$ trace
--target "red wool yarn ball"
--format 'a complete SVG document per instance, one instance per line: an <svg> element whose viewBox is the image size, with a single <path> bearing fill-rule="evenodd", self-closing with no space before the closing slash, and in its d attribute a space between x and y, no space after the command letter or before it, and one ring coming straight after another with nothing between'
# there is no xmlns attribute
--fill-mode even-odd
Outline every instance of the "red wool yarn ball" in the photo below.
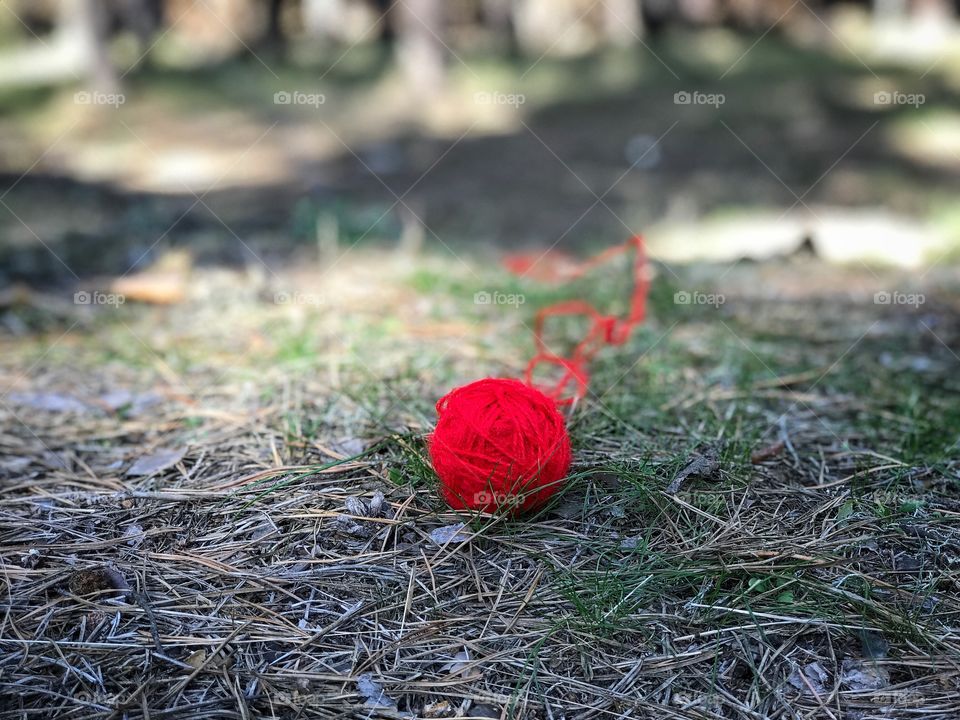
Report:
<svg viewBox="0 0 960 720"><path fill-rule="evenodd" d="M486 378L453 390L437 402L438 422L428 442L433 466L440 479L444 497L453 508L493 512L500 509L514 512L530 510L543 505L561 486L571 464L572 451L564 420L555 402L536 388L514 379Z"/></svg>

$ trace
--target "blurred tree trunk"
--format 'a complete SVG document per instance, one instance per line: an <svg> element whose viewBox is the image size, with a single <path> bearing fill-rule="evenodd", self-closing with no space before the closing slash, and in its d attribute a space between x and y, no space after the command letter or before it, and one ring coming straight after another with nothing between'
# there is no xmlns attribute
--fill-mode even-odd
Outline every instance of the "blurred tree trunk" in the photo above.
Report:
<svg viewBox="0 0 960 720"><path fill-rule="evenodd" d="M142 51L147 51L153 39L159 31L162 24L163 10L161 0L121 0L117 7L118 13L124 25L132 30L137 37Z"/></svg>
<svg viewBox="0 0 960 720"><path fill-rule="evenodd" d="M63 0L61 6L60 21L58 31L68 38L73 37L81 44L86 65L85 70L94 88L100 92L109 93L117 92L119 82L116 71L110 59L108 46L109 32L109 9L103 0Z"/></svg>
<svg viewBox="0 0 960 720"><path fill-rule="evenodd" d="M284 1L282 0L268 0L266 32L265 30L264 41L269 47L278 49L283 47L284 41L284 37L281 24L281 17Z"/></svg>
<svg viewBox="0 0 960 720"><path fill-rule="evenodd" d="M795 18L801 18L810 19L817 23L816 17L821 17L823 3L819 0L805 0L802 5L793 0L725 0L723 4L726 15L735 25L757 31L766 31L775 25L787 25Z"/></svg>
<svg viewBox="0 0 960 720"><path fill-rule="evenodd" d="M678 6L684 20L689 23L696 25L701 25L712 24L718 21L722 16L720 0L678 0Z"/></svg>
<svg viewBox="0 0 960 720"><path fill-rule="evenodd" d="M608 42L617 45L625 46L635 43L643 34L641 0L606 0L602 3L604 35Z"/></svg>
<svg viewBox="0 0 960 720"><path fill-rule="evenodd" d="M698 26L720 23L725 15L740 17L758 16L762 14L762 5L774 4L777 0L645 0L642 7L644 20L651 33L657 33L666 25L676 23Z"/></svg>
<svg viewBox="0 0 960 720"><path fill-rule="evenodd" d="M515 0L482 0L482 11L484 23L490 28L498 40L502 42L511 56L519 55L520 48L517 39L514 17Z"/></svg>
<svg viewBox="0 0 960 720"><path fill-rule="evenodd" d="M392 0L373 0L373 5L379 18L379 39L388 45L392 45L396 38L396 30L393 23L395 19L390 11Z"/></svg>
<svg viewBox="0 0 960 720"><path fill-rule="evenodd" d="M919 17L924 17L933 20L939 20L948 21L955 13L955 7L952 0L913 0L912 5L912 9L914 14Z"/></svg>
<svg viewBox="0 0 960 720"><path fill-rule="evenodd" d="M765 15L762 0L727 0L726 7L728 15L737 26L744 27L751 29L761 29L764 23Z"/></svg>
<svg viewBox="0 0 960 720"><path fill-rule="evenodd" d="M441 38L444 32L443 13L443 0L403 0L391 6L390 13L394 14L396 37L395 43L398 62L413 91L423 98L433 98L440 94L445 84L446 66L445 48Z"/></svg>
<svg viewBox="0 0 960 720"><path fill-rule="evenodd" d="M873 0L873 8L876 20L885 21L904 17L906 15L908 0Z"/></svg>

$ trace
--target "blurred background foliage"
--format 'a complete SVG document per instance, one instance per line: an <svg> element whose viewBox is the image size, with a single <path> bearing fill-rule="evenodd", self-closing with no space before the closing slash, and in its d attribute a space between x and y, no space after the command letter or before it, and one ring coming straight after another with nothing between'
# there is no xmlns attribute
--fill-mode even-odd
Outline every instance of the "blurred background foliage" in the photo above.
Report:
<svg viewBox="0 0 960 720"><path fill-rule="evenodd" d="M187 247L194 261L239 266L334 258L356 244L439 249L603 245L641 229L664 262L775 257L811 250L829 260L921 267L955 256L960 240L956 195L960 153L960 47L956 3L946 0L829 1L825 0L403 0L4 0L0 16L0 281L46 285L75 284L84 277L123 274L155 264L169 251Z"/></svg>

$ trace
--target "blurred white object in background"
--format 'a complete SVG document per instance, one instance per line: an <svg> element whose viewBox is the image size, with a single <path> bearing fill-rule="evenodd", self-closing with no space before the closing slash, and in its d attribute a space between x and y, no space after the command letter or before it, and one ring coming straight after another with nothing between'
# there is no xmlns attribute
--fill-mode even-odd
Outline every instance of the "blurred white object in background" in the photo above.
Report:
<svg viewBox="0 0 960 720"><path fill-rule="evenodd" d="M879 208L852 209L814 207L811 211L792 211L780 216L770 212L762 212L661 224L651 227L647 234L649 251L654 258L669 262L709 261L714 262L732 262L742 259L763 260L791 255L809 239L817 256L829 262L840 264L862 262L918 269L933 263L946 246L946 238L935 229L920 221Z"/></svg>

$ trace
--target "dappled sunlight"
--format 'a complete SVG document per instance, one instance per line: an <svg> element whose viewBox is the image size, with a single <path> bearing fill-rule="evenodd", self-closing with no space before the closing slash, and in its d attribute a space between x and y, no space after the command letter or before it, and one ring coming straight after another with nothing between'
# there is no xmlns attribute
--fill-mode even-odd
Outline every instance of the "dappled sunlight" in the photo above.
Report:
<svg viewBox="0 0 960 720"><path fill-rule="evenodd" d="M851 51L863 56L867 61L890 61L902 64L914 64L923 71L929 69L932 63L940 63L951 59L960 59L960 29L947 22L932 3L926 12L922 10L908 19L892 13L890 17L870 17L862 8L846 7L834 14L831 28L840 52Z"/></svg>
<svg viewBox="0 0 960 720"><path fill-rule="evenodd" d="M920 269L943 253L951 245L944 233L924 222L883 209L827 207L819 206L784 212L768 211L728 212L716 217L687 223L664 223L651 226L648 232L652 256L667 262L693 262L699 260L718 262L733 262L740 259L767 260L807 252L828 262L840 264L860 262Z"/></svg>
<svg viewBox="0 0 960 720"><path fill-rule="evenodd" d="M939 168L951 170L955 172L960 171L960 112L939 109L913 117L903 118L892 124L887 133L888 142L900 153L912 161Z"/></svg>

